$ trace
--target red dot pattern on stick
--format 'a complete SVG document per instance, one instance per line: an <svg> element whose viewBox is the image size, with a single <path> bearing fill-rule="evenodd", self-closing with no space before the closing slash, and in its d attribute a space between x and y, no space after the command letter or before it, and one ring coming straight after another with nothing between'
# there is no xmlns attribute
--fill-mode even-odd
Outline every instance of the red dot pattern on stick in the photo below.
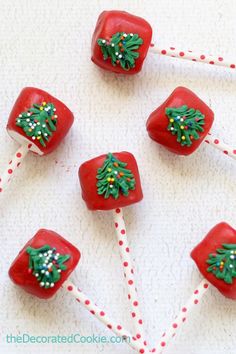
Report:
<svg viewBox="0 0 236 354"><path fill-rule="evenodd" d="M217 65L224 66L235 70L236 66L234 63L230 63L225 60L222 56L218 56L214 57L212 55L208 56L204 54L199 54L195 53L191 50L186 51L186 52L175 49L175 47L169 47L169 49L158 49L158 53L162 54L163 55L167 55L173 57L177 57L190 60L196 62L203 62L207 63L211 65ZM154 45L151 46L154 47Z"/></svg>
<svg viewBox="0 0 236 354"><path fill-rule="evenodd" d="M68 286L67 289L68 291L72 291L73 289L73 287L72 286Z"/></svg>
<svg viewBox="0 0 236 354"><path fill-rule="evenodd" d="M123 235L126 235L126 229L123 216L122 209L116 209L113 214L114 218L114 223L119 246L120 254L122 261L123 268L125 279L126 284L128 287L128 299L130 303L130 313L131 317L134 321L136 329L143 338L144 336L141 325L143 324L142 320L142 316L140 315L139 304L136 291L134 277L133 273L134 273L133 269L132 260L130 256L130 251L128 243L128 239Z"/></svg>
<svg viewBox="0 0 236 354"><path fill-rule="evenodd" d="M186 315L183 316L183 313L186 313L188 310L188 306L190 312L191 308L198 304L203 295L209 287L209 282L208 284L205 280L200 283L200 284L196 290L195 289L192 296L189 300L187 305L183 307L182 308L178 316L176 316L175 320L170 327L167 332L163 333L162 337L165 337L165 341L159 342L159 352L161 351L161 347L166 346L172 338L176 335L177 331L186 320Z"/></svg>

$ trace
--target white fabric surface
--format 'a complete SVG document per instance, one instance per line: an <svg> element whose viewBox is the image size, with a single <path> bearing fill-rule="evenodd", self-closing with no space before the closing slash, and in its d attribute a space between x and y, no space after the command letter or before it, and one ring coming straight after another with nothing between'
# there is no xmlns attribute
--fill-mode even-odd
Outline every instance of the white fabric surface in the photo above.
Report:
<svg viewBox="0 0 236 354"><path fill-rule="evenodd" d="M6 272L21 246L41 227L53 229L77 245L82 252L82 258L73 279L85 291L119 321L131 327L124 283L110 213L90 213L81 199L77 171L83 161L109 151L129 150L136 156L140 169L144 194L144 201L124 210L131 245L136 265L136 275L146 328L153 345L202 278L189 256L191 250L214 224L224 220L236 227L236 163L208 145L201 146L196 153L187 158L175 156L156 144L148 138L145 128L146 117L179 85L184 85L196 92L214 111L216 116L212 132L236 146L235 102L236 98L236 72L224 69L149 54L141 74L131 77L118 77L98 69L90 60L90 40L98 14L105 9L123 9L142 16L152 24L154 33L153 40L164 46L172 45L181 48L201 50L236 58L235 40L236 36L236 2L232 0L171 0L134 1L130 0L76 1L36 0L6 1L0 0L0 93L0 138L2 142L0 150L0 171L4 168L10 156L18 147L8 136L5 127L10 109L22 87L32 85L47 90L62 100L73 110L76 119L70 134L57 151L47 157L28 156L24 164L7 192L1 197L0 214L1 255L0 260L0 325L0 353L54 353L133 353L127 345L6 345L5 334L29 333L33 335L67 335L78 332L82 335L99 334L111 334L61 289L51 301L45 302L29 296L10 282ZM211 289L201 304L165 353L186 354L235 354L236 339L235 334L236 303L222 297L215 289Z"/></svg>

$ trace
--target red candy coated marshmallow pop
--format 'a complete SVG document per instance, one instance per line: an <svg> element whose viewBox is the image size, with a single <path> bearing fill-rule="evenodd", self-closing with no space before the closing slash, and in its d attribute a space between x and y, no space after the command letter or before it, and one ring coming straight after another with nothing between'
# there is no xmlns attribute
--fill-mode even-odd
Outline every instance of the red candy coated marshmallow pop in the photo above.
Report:
<svg viewBox="0 0 236 354"><path fill-rule="evenodd" d="M85 294L72 283L68 278L77 265L80 259L80 253L78 249L55 232L50 230L40 229L32 239L28 241L11 265L9 272L9 276L14 283L22 288L27 292L35 296L46 300L52 297L61 287L72 296L93 315L108 328L118 336L128 339L126 343L141 354L146 352L143 345L140 341L133 339L131 334L119 324L114 321Z"/></svg>
<svg viewBox="0 0 236 354"><path fill-rule="evenodd" d="M226 223L225 222L221 222L211 229L204 239L195 247L190 254L204 278L199 285L194 291L192 295L173 322L168 330L163 335L157 346L156 353L159 354L163 352L163 350L175 335L178 330L186 320L190 313L200 302L204 294L209 288L211 284L217 288L224 296L235 301L236 299L236 230Z"/></svg>
<svg viewBox="0 0 236 354"><path fill-rule="evenodd" d="M147 21L140 17L136 16L124 11L103 11L98 18L92 39L92 61L97 65L103 69L120 74L126 74L130 75L135 74L141 71L143 63L147 55L148 51L158 54L198 62L227 67L235 70L236 65L236 61L232 61L223 57L222 55L214 56L201 53L195 53L190 50L185 51L176 49L175 47L159 48L151 42L152 38L152 27Z"/></svg>
<svg viewBox="0 0 236 354"><path fill-rule="evenodd" d="M20 147L9 162L5 171L0 176L0 193L5 190L17 168L20 166L22 161L29 151L41 156L48 154L55 150L66 135L73 124L74 118L72 112L68 109L66 105L45 91L36 88L28 87L22 90L14 105L9 117L7 128L9 135L20 144Z"/></svg>
<svg viewBox="0 0 236 354"><path fill-rule="evenodd" d="M231 158L236 159L236 149L220 141L220 139L215 137L209 132L214 120L214 113L197 95L190 90L184 87L177 87L161 106L151 113L147 121L146 125L148 133L151 139L162 145L171 152L181 155L190 155L196 150L203 141L209 144L222 152Z"/></svg>
<svg viewBox="0 0 236 354"><path fill-rule="evenodd" d="M120 152L118 153L111 153L99 156L82 164L79 170L79 176L82 192L82 196L89 210L112 210L119 249L122 261L128 293L128 298L130 306L132 320L134 321L136 332L136 338L144 340L143 323L139 307L138 297L135 285L134 274L134 270L130 254L130 249L127 238L126 231L122 209L124 207L140 201L143 197L137 163L133 155L128 152Z"/></svg>

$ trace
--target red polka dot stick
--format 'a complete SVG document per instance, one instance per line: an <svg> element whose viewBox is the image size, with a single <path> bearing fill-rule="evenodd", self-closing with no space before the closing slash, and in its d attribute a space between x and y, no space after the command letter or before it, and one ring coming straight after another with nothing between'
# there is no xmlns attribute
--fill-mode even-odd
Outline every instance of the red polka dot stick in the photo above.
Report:
<svg viewBox="0 0 236 354"><path fill-rule="evenodd" d="M7 167L5 171L0 175L0 193L2 193L7 187L10 182L16 171L20 166L23 160L27 154L29 150L29 146L27 145L22 145L17 151L9 162Z"/></svg>
<svg viewBox="0 0 236 354"><path fill-rule="evenodd" d="M202 241L195 247L190 254L204 278L196 289L191 297L185 306L183 306L179 314L172 323L168 331L164 333L159 343L158 344L156 353L161 353L163 350L175 335L177 331L185 321L190 312L199 304L203 296L210 286L211 285L215 286L221 294L230 299L236 300L236 231L228 224L224 222L221 222L211 229Z"/></svg>
<svg viewBox="0 0 236 354"><path fill-rule="evenodd" d="M162 145L167 149L175 154L187 156L193 153L200 145L203 142L207 143L221 151L226 155L236 160L236 149L224 143L218 138L214 137L210 132L214 119L214 113L196 94L187 88L183 87L177 87L165 101L164 103L151 113L147 121L146 125L148 133L151 139Z"/></svg>
<svg viewBox="0 0 236 354"><path fill-rule="evenodd" d="M127 152L122 152L118 153L111 153L97 157L82 164L79 170L79 175L82 192L82 196L87 205L90 210L113 210L114 220L122 263L125 275L125 279L128 290L128 298L131 310L130 313L135 326L135 337L144 341L143 322L140 312L138 299L133 272L133 269L123 216L122 209L124 207L140 201L143 198L138 168L136 161L133 155Z"/></svg>
<svg viewBox="0 0 236 354"><path fill-rule="evenodd" d="M121 325L117 323L113 320L102 310L85 294L79 289L69 280L66 280L62 286L67 292L71 295L83 306L93 315L116 335L125 339L127 338L127 344L131 346L132 348L140 353L148 353L148 351L145 347L143 343L135 338L133 338L131 334Z"/></svg>
<svg viewBox="0 0 236 354"><path fill-rule="evenodd" d="M103 324L117 335L127 339L126 343L140 353L145 353L144 345L140 341L133 339L131 334L120 324L115 322L86 295L80 290L68 279L80 260L80 253L78 249L58 234L50 230L40 229L32 239L28 241L11 265L9 272L9 276L14 283L22 288L30 294L45 300L54 296L61 287L67 292L76 298L76 300Z"/></svg>
<svg viewBox="0 0 236 354"><path fill-rule="evenodd" d="M225 154L226 155L234 159L236 159L236 147L228 146L230 145L226 144L219 139L215 137L210 133L209 132L205 140L204 141L213 147L219 150Z"/></svg>
<svg viewBox="0 0 236 354"><path fill-rule="evenodd" d="M50 94L42 90L31 87L27 87L22 90L15 103L8 119L7 130L10 136L19 143L21 147L16 153L10 162L6 170L1 176L0 172L0 190L4 191L9 183L14 172L20 165L29 150L30 151L40 156L46 155L55 150L67 134L73 123L74 118L72 112L68 109L66 105Z"/></svg>
<svg viewBox="0 0 236 354"><path fill-rule="evenodd" d="M154 44L152 42L149 52L174 58L176 58L193 61L194 62L204 63L216 66L227 67L225 68L235 69L236 67L236 60L232 60L228 58L221 56L214 56L201 53L194 52L191 50L187 50L185 51L174 48L176 47L163 48L159 48Z"/></svg>
<svg viewBox="0 0 236 354"><path fill-rule="evenodd" d="M119 74L132 75L140 72L148 52L197 62L226 67L234 70L236 66L236 61L228 59L222 56L214 56L203 53L194 53L190 50L185 51L176 49L174 47L164 48L158 48L155 44L151 43L152 37L152 27L146 20L142 18L123 11L111 10L113 11L104 11L99 15L92 38L91 53L92 51L91 59L96 65L105 70Z"/></svg>
<svg viewBox="0 0 236 354"><path fill-rule="evenodd" d="M122 209L118 208L113 213L116 232L119 249L123 267L125 280L127 288L128 295L128 299L130 306L131 312L131 316L133 320L135 326L136 332L136 338L144 341L145 335L143 327L143 322L139 304L137 290L135 285L134 268L131 256L129 243L127 237L126 233L126 229Z"/></svg>
<svg viewBox="0 0 236 354"><path fill-rule="evenodd" d="M163 352L163 351L168 345L175 336L178 331L186 321L187 317L196 306L198 304L199 304L206 291L208 290L209 285L208 281L204 279L205 280L202 280L198 287L195 289L193 294L188 301L182 308L180 312L176 317L170 327L166 332L164 332L160 340L157 345L157 347L152 351L158 354L159 354Z"/></svg>

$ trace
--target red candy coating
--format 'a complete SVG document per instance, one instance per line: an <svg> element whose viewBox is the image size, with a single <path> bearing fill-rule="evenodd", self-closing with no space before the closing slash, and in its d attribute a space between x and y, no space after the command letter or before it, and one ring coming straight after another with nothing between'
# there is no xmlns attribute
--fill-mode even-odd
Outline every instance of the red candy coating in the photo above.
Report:
<svg viewBox="0 0 236 354"><path fill-rule="evenodd" d="M27 243L19 253L15 260L13 262L9 270L9 275L11 279L15 284L20 286L27 292L40 298L47 299L53 296L61 286L78 264L80 257L80 251L69 242L58 234L56 232L44 229L40 229L32 239L27 242ZM48 245L56 248L56 251L63 255L67 254L71 256L65 264L67 269L62 271L60 280L56 282L54 287L47 289L40 287L39 283L36 277L29 272L29 256L26 251L27 247L39 248L45 245Z"/></svg>
<svg viewBox="0 0 236 354"><path fill-rule="evenodd" d="M110 210L127 206L142 200L143 196L138 168L136 161L134 157L131 153L127 152L121 152L112 154L121 161L127 163L126 168L131 170L134 176L136 183L135 190L129 190L128 196L124 196L121 192L117 200L111 196L106 200L103 195L98 195L97 188L97 181L96 177L98 169L102 167L107 155L102 155L85 162L80 166L79 171L79 176L82 192L82 196L89 210Z"/></svg>
<svg viewBox="0 0 236 354"><path fill-rule="evenodd" d="M147 121L146 127L149 135L151 139L162 145L172 152L181 155L189 155L197 149L208 133L213 123L214 119L214 114L212 110L196 95L190 90L184 87L177 87L162 105L152 112ZM168 124L168 119L165 110L168 107L176 108L181 106L186 104L189 108L193 108L200 111L201 113L205 115L205 119L204 132L199 133L200 136L198 140L192 139L192 146L182 146L177 140L176 135L172 135L170 131L167 130Z"/></svg>
<svg viewBox="0 0 236 354"><path fill-rule="evenodd" d="M151 42L152 34L152 29L150 25L147 21L140 17L136 16L124 11L116 11L103 11L100 15L98 19L92 39L92 55L91 59L95 64L104 69L110 71L117 73L126 74L130 75L138 73L142 68L143 63L145 59ZM135 67L130 69L131 70L125 71L120 65L114 66L112 65L110 59L104 60L103 55L101 49L97 43L97 40L100 38L109 39L118 32L123 32L137 34L143 39L143 43L137 51L139 52L139 58L136 59L135 63Z"/></svg>
<svg viewBox="0 0 236 354"><path fill-rule="evenodd" d="M221 249L223 244L236 244L236 230L234 229L228 224L224 222L221 222L211 229L204 239L195 247L191 253L191 257L192 257L203 276L205 278L221 292L226 298L236 299L236 281L235 277L232 284L227 284L224 280L216 278L216 276L212 273L206 271L209 266L206 262L210 254L215 254L217 249Z"/></svg>
<svg viewBox="0 0 236 354"><path fill-rule="evenodd" d="M74 120L73 114L66 105L56 98L48 93L40 89L31 87L25 87L21 92L16 101L10 114L7 126L7 129L10 136L22 143L22 141L27 139L30 144L32 144L31 150L41 155L45 155L50 153L57 148L61 141L65 137L72 125ZM56 130L46 143L46 147L42 146L38 140L33 140L25 134L22 128L16 125L16 120L21 113L26 111L34 105L32 104L37 104L41 105L42 102L53 103L56 109L55 114L58 116L57 121ZM16 137L14 133L18 133Z"/></svg>

